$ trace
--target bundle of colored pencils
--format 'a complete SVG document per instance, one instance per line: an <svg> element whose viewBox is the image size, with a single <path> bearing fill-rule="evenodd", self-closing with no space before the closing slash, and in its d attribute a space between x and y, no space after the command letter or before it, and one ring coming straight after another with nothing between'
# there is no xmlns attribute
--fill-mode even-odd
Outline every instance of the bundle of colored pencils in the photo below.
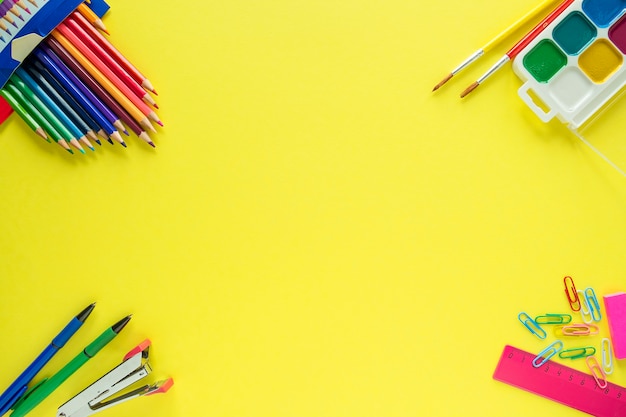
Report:
<svg viewBox="0 0 626 417"><path fill-rule="evenodd" d="M126 148L121 132L128 136L127 128L148 144L156 147L148 132L156 132L152 122L163 126L154 109L158 108L150 93L157 94L149 80L99 32L106 30L95 14L83 4L52 32L29 56L10 78L6 85L0 90L0 94L32 130L49 142L51 139L72 154L72 147L85 154L83 145L94 151L91 140L100 145L100 137L112 144L117 142ZM21 3L21 0L3 0L0 7L8 3Z"/></svg>

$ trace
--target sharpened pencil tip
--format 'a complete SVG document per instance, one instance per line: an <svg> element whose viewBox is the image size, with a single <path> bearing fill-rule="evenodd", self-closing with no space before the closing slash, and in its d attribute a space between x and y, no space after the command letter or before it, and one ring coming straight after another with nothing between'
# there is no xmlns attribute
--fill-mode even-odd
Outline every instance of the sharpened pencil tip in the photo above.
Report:
<svg viewBox="0 0 626 417"><path fill-rule="evenodd" d="M101 141L98 139L94 139L95 142L100 146L101 146Z"/></svg>
<svg viewBox="0 0 626 417"><path fill-rule="evenodd" d="M79 149L79 150L82 154L86 154L85 153L84 149Z"/></svg>
<svg viewBox="0 0 626 417"><path fill-rule="evenodd" d="M70 154L74 154L74 152L70 149L66 149Z"/></svg>
<svg viewBox="0 0 626 417"><path fill-rule="evenodd" d="M156 145L151 141L147 143L154 148L156 148Z"/></svg>
<svg viewBox="0 0 626 417"><path fill-rule="evenodd" d="M159 126L164 127L163 123L160 121L155 122L159 125Z"/></svg>
<svg viewBox="0 0 626 417"><path fill-rule="evenodd" d="M125 142L121 142L121 144L125 149L127 146Z"/></svg>
<svg viewBox="0 0 626 417"><path fill-rule="evenodd" d="M460 97L463 98L473 91L475 89L480 85L478 82L474 82L469 86L461 93Z"/></svg>
<svg viewBox="0 0 626 417"><path fill-rule="evenodd" d="M437 90L447 82L453 77L453 73L449 73L446 77L435 86L432 91L434 91L433 92Z"/></svg>
<svg viewBox="0 0 626 417"><path fill-rule="evenodd" d="M154 89L150 90L156 95L158 96L158 94L156 90Z"/></svg>
<svg viewBox="0 0 626 417"><path fill-rule="evenodd" d="M129 136L129 132L126 130L124 130L123 133L127 136Z"/></svg>
<svg viewBox="0 0 626 417"><path fill-rule="evenodd" d="M109 138L107 138L107 141L112 145L115 143Z"/></svg>

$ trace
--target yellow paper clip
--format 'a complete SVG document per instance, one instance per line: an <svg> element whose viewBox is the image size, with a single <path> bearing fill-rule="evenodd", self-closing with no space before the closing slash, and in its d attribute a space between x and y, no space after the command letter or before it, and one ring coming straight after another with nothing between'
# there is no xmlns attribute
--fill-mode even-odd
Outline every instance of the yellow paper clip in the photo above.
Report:
<svg viewBox="0 0 626 417"><path fill-rule="evenodd" d="M542 316L538 316L534 319L537 324L566 324L571 322L572 316L568 314L554 314L548 313Z"/></svg>
<svg viewBox="0 0 626 417"><path fill-rule="evenodd" d="M597 322L601 320L602 316L601 315L600 306L594 291L592 287L587 287L584 292L585 296L585 300L589 309L590 314L593 321Z"/></svg>
<svg viewBox="0 0 626 417"><path fill-rule="evenodd" d="M591 314L590 308L586 298L584 292L580 290L577 290L577 291L581 305L580 311L581 317L583 322L589 324L593 322L593 318Z"/></svg>
<svg viewBox="0 0 626 417"><path fill-rule="evenodd" d="M614 369L613 364L613 355L611 341L607 338L603 338L601 346L602 346L602 368L607 375L612 374Z"/></svg>
<svg viewBox="0 0 626 417"><path fill-rule="evenodd" d="M575 348L563 350L559 353L559 357L563 359L577 359L594 355L596 351L595 347L591 346Z"/></svg>
<svg viewBox="0 0 626 417"><path fill-rule="evenodd" d="M533 359L532 364L535 368L539 368L544 364L552 357L563 349L563 343L558 340L551 344L543 350Z"/></svg>
<svg viewBox="0 0 626 417"><path fill-rule="evenodd" d="M545 339L547 335L545 331L541 328L539 324L532 319L527 313L523 312L518 314L518 318L530 332L536 336L541 339Z"/></svg>
<svg viewBox="0 0 626 417"><path fill-rule="evenodd" d="M586 362L591 372L591 373L597 384L599 388L603 389L607 387L608 384L606 380L606 375L604 371L598 362L595 356L589 356L586 358Z"/></svg>
<svg viewBox="0 0 626 417"><path fill-rule="evenodd" d="M597 335L599 332L599 327L594 324L577 323L573 323L568 325L555 327L555 333L557 336L580 336Z"/></svg>

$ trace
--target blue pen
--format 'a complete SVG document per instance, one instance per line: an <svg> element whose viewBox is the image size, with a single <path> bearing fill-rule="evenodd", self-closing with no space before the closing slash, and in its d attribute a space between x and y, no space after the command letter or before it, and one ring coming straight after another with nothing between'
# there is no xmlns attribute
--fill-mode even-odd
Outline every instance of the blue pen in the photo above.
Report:
<svg viewBox="0 0 626 417"><path fill-rule="evenodd" d="M0 397L0 416L4 415L19 399L24 394L27 389L27 385L46 364L66 343L82 325L95 307L95 302L87 307L71 320L68 324L52 341L44 350L28 367L7 389Z"/></svg>

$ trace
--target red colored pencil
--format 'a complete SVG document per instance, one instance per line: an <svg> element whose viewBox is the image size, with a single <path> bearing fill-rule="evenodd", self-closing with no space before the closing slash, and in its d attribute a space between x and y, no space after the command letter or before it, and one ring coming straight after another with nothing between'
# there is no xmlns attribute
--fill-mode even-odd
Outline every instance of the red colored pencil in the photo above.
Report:
<svg viewBox="0 0 626 417"><path fill-rule="evenodd" d="M157 123L162 126L162 123L154 111L141 99L134 94L131 89L100 60L93 51L91 51L63 22L57 26L56 31L71 43L83 56L89 62L114 86L143 114Z"/></svg>
<svg viewBox="0 0 626 417"><path fill-rule="evenodd" d="M102 60L102 62L130 88L136 96L142 99L156 108L158 108L154 100L128 73L125 69L121 67L117 61L100 46L77 22L70 18L67 18L64 23L80 40Z"/></svg>
<svg viewBox="0 0 626 417"><path fill-rule="evenodd" d="M146 89L156 94L157 94L154 88L149 80L113 45L78 12L74 12L71 16L82 26L84 30L94 38L109 54L115 58L122 67L126 69L126 70L136 82Z"/></svg>

